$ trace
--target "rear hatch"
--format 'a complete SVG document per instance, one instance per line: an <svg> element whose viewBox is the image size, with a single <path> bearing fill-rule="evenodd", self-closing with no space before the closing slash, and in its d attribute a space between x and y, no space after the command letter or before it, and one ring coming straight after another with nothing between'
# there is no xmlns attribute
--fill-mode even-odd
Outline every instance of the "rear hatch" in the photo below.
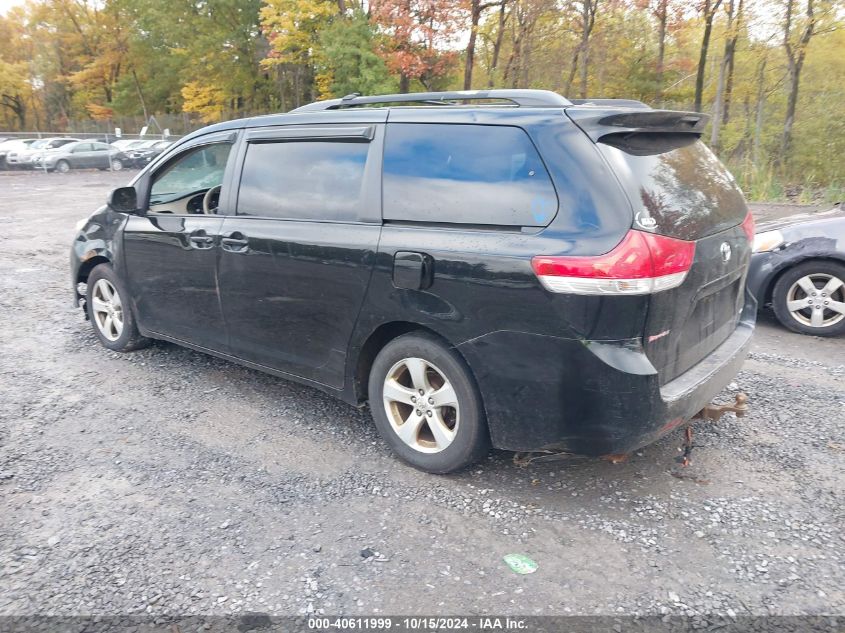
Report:
<svg viewBox="0 0 845 633"><path fill-rule="evenodd" d="M744 302L745 277L751 252L749 240L753 229L744 198L730 173L699 139L707 118L702 114L634 108L576 106L566 110L567 114L596 144L618 178L634 209L634 229L695 243L694 259L681 285L650 294L643 341L649 359L658 371L661 385L675 378L702 360L728 338L737 325Z"/></svg>

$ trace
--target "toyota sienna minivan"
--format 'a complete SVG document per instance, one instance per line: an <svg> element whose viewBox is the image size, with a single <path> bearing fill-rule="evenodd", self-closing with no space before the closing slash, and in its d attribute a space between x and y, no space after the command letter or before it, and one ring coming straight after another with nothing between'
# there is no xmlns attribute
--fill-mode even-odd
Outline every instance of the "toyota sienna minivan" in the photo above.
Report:
<svg viewBox="0 0 845 633"><path fill-rule="evenodd" d="M700 140L705 115L653 109L634 101L571 101L546 90L493 90L345 98L314 103L288 113L220 123L194 132L165 151L81 225L72 247L71 270L75 301L82 304L102 345L116 351L133 351L153 339L166 340L321 389L357 406L368 403L380 435L403 460L425 471L447 474L482 458L491 446L514 451L600 455L627 453L686 423L734 378L746 354L754 327L755 304L744 289L754 223L734 179Z"/></svg>

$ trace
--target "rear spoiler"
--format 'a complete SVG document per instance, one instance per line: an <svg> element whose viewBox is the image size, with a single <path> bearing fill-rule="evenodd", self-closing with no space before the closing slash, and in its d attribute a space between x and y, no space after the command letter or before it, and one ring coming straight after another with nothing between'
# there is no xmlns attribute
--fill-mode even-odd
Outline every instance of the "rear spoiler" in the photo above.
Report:
<svg viewBox="0 0 845 633"><path fill-rule="evenodd" d="M693 112L645 109L641 107L634 108L604 107L598 104L592 105L584 104L564 109L570 119L588 135L594 142L598 142L605 137L636 134L646 134L650 136L660 134L679 135L694 135L697 139L702 133L709 117L705 114Z"/></svg>
<svg viewBox="0 0 845 633"><path fill-rule="evenodd" d="M620 107L640 109L651 109L650 106L638 100L624 99L596 98L598 99L570 99L571 103L575 105L605 106L616 107Z"/></svg>

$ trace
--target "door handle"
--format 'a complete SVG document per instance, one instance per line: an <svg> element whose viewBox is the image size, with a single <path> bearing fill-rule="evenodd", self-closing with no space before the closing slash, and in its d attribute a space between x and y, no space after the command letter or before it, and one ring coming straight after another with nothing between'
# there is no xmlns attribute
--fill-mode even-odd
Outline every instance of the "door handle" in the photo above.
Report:
<svg viewBox="0 0 845 633"><path fill-rule="evenodd" d="M214 242L214 238L208 235L202 228L191 233L188 238L193 247L199 249L208 249L212 247Z"/></svg>
<svg viewBox="0 0 845 633"><path fill-rule="evenodd" d="M249 240L241 232L237 231L224 235L221 240L222 249L232 252L245 252L248 250Z"/></svg>

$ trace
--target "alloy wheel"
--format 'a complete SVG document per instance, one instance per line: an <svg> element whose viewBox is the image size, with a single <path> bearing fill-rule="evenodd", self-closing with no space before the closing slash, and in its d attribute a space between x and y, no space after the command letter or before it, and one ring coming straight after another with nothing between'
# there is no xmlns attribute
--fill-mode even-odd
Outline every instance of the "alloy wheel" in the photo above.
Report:
<svg viewBox="0 0 845 633"><path fill-rule="evenodd" d="M124 326L122 301L119 294L113 285L106 279L102 278L96 281L92 294L92 309L96 326L102 335L110 341L115 341L121 336Z"/></svg>
<svg viewBox="0 0 845 633"><path fill-rule="evenodd" d="M385 410L392 429L405 444L417 451L425 453L437 453L448 447L455 440L460 420L460 409L455 389L441 370L431 363L421 358L405 358L394 364L385 378L382 391Z"/></svg>
<svg viewBox="0 0 845 633"><path fill-rule="evenodd" d="M803 325L818 328L824 328L832 326L845 319L845 282L838 277L827 273L811 273L795 281L787 292L786 303L790 314L795 320Z"/></svg>

